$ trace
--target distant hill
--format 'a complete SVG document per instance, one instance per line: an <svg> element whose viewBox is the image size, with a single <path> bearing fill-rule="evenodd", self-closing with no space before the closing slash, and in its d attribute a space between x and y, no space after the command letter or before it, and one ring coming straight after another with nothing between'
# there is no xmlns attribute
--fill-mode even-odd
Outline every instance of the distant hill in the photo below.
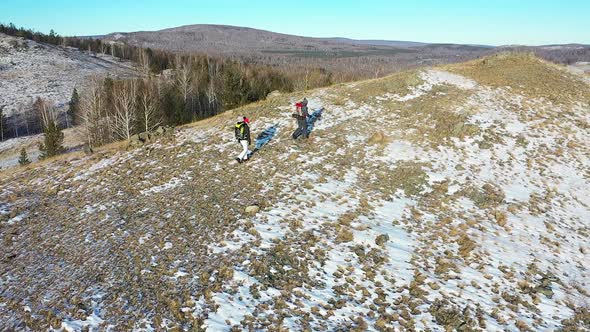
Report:
<svg viewBox="0 0 590 332"><path fill-rule="evenodd" d="M382 76L386 74L414 67L464 61L490 54L494 49L464 45L442 44L429 48L429 44L405 41L357 40L342 38L316 38L297 36L250 28L220 25L189 25L157 31L145 31L126 33L114 33L101 37L106 41L127 43L131 45L177 52L199 52L214 55L236 57L246 61L266 64L281 67L320 67L328 70L339 76L345 75L347 81Z"/></svg>
<svg viewBox="0 0 590 332"><path fill-rule="evenodd" d="M156 31L145 31L126 33L114 33L101 37L108 40L120 41L139 46L176 51L193 51L226 53L263 53L267 51L290 51L294 50L325 51L339 52L340 51L363 52L375 47L392 48L405 48L425 46L430 44L410 41L366 40L359 40L344 38L319 38L298 36L272 32L253 28L222 25L197 24L184 26ZM453 43L444 45L452 47Z"/></svg>
<svg viewBox="0 0 590 332"><path fill-rule="evenodd" d="M428 45L428 43L417 42L409 41L402 41L380 40L361 40L345 38L337 37L335 38L320 38L329 42L339 43L342 44L365 45L381 46L402 47L416 47Z"/></svg>
<svg viewBox="0 0 590 332"><path fill-rule="evenodd" d="M371 40L358 40L338 37L328 38L316 38L291 35L244 27L218 25L196 24L155 31L144 31L125 33L114 33L103 36L94 36L113 42L122 42L132 45L176 52L200 52L214 55L238 57L246 60L278 66L306 66L311 65L325 68L336 73L349 73L356 79L369 77L372 73L377 76L419 66L459 62L492 54L501 51L519 51L532 52L545 59L556 62L570 64L581 61L590 61L590 46L574 44L560 45L551 45L534 47L515 45L498 47L483 45L469 45L446 43L428 43L409 41Z"/></svg>

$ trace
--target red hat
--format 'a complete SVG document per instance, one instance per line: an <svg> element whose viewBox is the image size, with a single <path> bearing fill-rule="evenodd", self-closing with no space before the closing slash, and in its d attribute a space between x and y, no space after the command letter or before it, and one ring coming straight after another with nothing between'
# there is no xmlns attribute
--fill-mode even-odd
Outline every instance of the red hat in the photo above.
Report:
<svg viewBox="0 0 590 332"><path fill-rule="evenodd" d="M302 103L299 102L294 105L297 107L302 107Z"/></svg>

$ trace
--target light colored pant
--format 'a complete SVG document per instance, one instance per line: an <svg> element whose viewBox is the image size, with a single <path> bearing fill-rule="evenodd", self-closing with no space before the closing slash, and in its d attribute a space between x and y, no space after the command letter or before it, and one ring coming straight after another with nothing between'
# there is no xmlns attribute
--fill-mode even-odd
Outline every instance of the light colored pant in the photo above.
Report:
<svg viewBox="0 0 590 332"><path fill-rule="evenodd" d="M241 140L239 141L243 148L243 150L238 157L241 160L246 160L248 159L248 155L250 152L248 148L249 145L247 140Z"/></svg>

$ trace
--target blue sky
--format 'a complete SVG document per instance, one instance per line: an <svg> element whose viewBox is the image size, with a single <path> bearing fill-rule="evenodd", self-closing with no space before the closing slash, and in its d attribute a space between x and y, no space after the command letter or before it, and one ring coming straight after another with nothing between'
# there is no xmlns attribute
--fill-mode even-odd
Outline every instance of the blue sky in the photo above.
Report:
<svg viewBox="0 0 590 332"><path fill-rule="evenodd" d="M320 37L346 37L360 39L377 39L464 43L496 45L517 44L590 43L590 0L421 0L411 1L391 0L341 1L300 0L296 1L236 0L170 0L166 1L146 0L101 0L0 0L0 22L6 23L13 22L17 25L44 32L54 29L61 35L93 35L124 31L155 30L189 24L224 24L250 27L297 35Z"/></svg>

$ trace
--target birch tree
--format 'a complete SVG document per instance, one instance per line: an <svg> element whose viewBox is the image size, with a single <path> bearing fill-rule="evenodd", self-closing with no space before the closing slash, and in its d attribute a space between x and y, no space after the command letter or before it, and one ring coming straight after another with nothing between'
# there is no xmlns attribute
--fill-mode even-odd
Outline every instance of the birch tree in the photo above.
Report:
<svg viewBox="0 0 590 332"><path fill-rule="evenodd" d="M138 56L138 65L139 69L145 76L149 76L151 71L150 64L150 60L149 55L148 55L146 50L142 49L141 49Z"/></svg>
<svg viewBox="0 0 590 332"><path fill-rule="evenodd" d="M176 59L175 81L186 105L188 97L193 91L192 78L190 67L187 63L182 60L179 55Z"/></svg>
<svg viewBox="0 0 590 332"><path fill-rule="evenodd" d="M106 54L107 50L107 45L106 43L101 41L100 44L100 53L105 54Z"/></svg>
<svg viewBox="0 0 590 332"><path fill-rule="evenodd" d="M145 86L141 93L139 97L139 112L141 116L144 127L143 129L147 132L152 130L157 127L161 124L161 120L158 115L158 96L157 87L153 84L151 80L145 81Z"/></svg>
<svg viewBox="0 0 590 332"><path fill-rule="evenodd" d="M38 112L38 116L41 121L42 129L46 128L53 122L57 122L55 111L53 109L47 101L39 97L35 102L32 108Z"/></svg>
<svg viewBox="0 0 590 332"><path fill-rule="evenodd" d="M217 91L215 87L216 82L219 78L219 67L217 63L213 63L207 59L208 74L209 80L209 84L207 90L207 95L210 109L211 108L218 104L218 100Z"/></svg>
<svg viewBox="0 0 590 332"><path fill-rule="evenodd" d="M81 107L80 118L82 122L87 143L90 147L94 147L100 145L106 141L104 130L101 127L101 116L103 105L102 82L97 78L93 78L87 91L85 92L81 101Z"/></svg>
<svg viewBox="0 0 590 332"><path fill-rule="evenodd" d="M137 100L137 85L135 80L129 80L124 82L114 90L114 113L111 122L111 130L119 139L129 139L133 133L136 124Z"/></svg>

